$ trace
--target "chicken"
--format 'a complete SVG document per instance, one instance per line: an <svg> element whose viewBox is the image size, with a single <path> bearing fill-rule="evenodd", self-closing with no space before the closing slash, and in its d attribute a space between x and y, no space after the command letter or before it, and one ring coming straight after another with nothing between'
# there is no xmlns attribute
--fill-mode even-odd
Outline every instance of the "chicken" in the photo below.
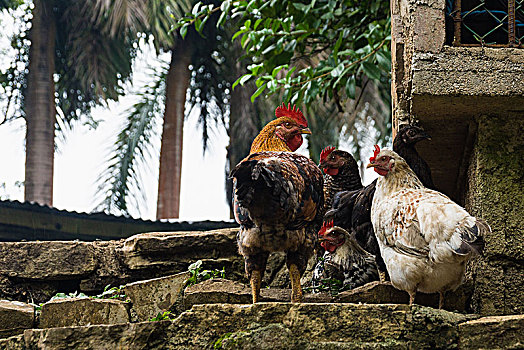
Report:
<svg viewBox="0 0 524 350"><path fill-rule="evenodd" d="M331 207L335 194L341 191L349 191L359 189L363 187L360 176L358 164L351 154L342 150L336 150L335 147L326 147L321 153L319 166L324 172L324 212L331 208Z"/></svg>
<svg viewBox="0 0 524 350"><path fill-rule="evenodd" d="M250 155L238 164L231 172L235 188L233 201L236 221L241 225L237 238L238 247L245 260L245 269L251 285L253 304L259 300L260 286L269 254L278 251L286 251L286 263L289 270L292 290L291 302L299 302L303 299L300 278L305 271L308 259L312 255L318 229L321 225L323 200L323 182L322 173L315 163L308 158L291 152L297 149L302 143L302 133L311 133L307 127L307 122L300 111L283 105L276 110L277 119L267 124L253 142Z"/></svg>
<svg viewBox="0 0 524 350"><path fill-rule="evenodd" d="M385 149L381 151L376 145L375 153L367 167L371 167L380 175L377 182L371 210L371 219L382 257L387 268L393 286L409 293L411 306L417 291L440 294L439 309L443 306L445 291L454 290L463 282L466 263L473 256L482 252L484 244L483 236L490 231L489 225L481 219L471 216L467 211L443 194L433 190L425 188L416 175L403 158L393 151Z"/></svg>
<svg viewBox="0 0 524 350"><path fill-rule="evenodd" d="M353 289L367 283L378 279L378 268L375 261L375 256L369 253L363 249L349 232L337 226L333 226L333 221L325 222L318 234L322 246L325 250L323 258L319 260L314 269L311 286L313 290L321 286L324 281L329 281L332 279L342 281L342 286L339 291Z"/></svg>
<svg viewBox="0 0 524 350"><path fill-rule="evenodd" d="M333 220L335 225L342 227L349 231L353 231L357 242L367 251L376 256L377 264L381 273L381 280L385 280L389 279L385 265L380 254L379 247L373 229L370 216L373 197L375 192L376 180L367 186L357 191L348 191L340 193L333 199L332 209L325 214L324 220ZM393 150L403 157L416 174L425 179L423 183L427 184L427 186L434 189L430 168L424 160L420 157L415 148L415 144L423 140L430 139L430 136L420 127L405 124L401 126L393 142Z"/></svg>
<svg viewBox="0 0 524 350"><path fill-rule="evenodd" d="M431 137L420 127L414 125L405 124L401 125L393 142L393 150L403 158L414 172L425 187L432 189L436 189L431 176L431 171L426 161L421 157L419 155L415 147L415 144L423 140L431 140Z"/></svg>

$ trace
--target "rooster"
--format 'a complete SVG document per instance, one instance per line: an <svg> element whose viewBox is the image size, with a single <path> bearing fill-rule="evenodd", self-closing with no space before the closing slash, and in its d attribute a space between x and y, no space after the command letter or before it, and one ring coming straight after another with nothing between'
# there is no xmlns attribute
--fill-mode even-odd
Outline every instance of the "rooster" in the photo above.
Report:
<svg viewBox="0 0 524 350"><path fill-rule="evenodd" d="M302 291L299 279L305 271L308 259L312 255L318 229L321 225L323 200L323 180L321 171L313 161L306 157L293 153L302 143L302 134L310 133L306 120L300 110L282 105L275 110L276 119L266 125L253 142L250 154L231 171L235 189L233 201L236 221L241 225L237 239L240 254L244 256L246 273L250 281L254 304L259 300L261 282L270 252L286 251L286 263L289 270L292 290L291 302L302 302Z"/></svg>
<svg viewBox="0 0 524 350"><path fill-rule="evenodd" d="M342 228L333 225L333 221L325 222L318 234L321 245L325 250L323 257L316 265L313 274L312 281L312 289L321 286L323 281L329 280L334 278L342 282L342 288L338 291L353 289L367 283L378 279L378 269L375 260L375 256L364 250L350 233Z"/></svg>
<svg viewBox="0 0 524 350"><path fill-rule="evenodd" d="M331 209L325 214L324 220L333 220L335 224L348 230L353 232L358 243L367 251L376 256L377 263L381 274L381 280L385 280L389 279L386 267L381 257L379 247L373 229L370 216L373 197L375 192L376 180L367 186L359 190L341 192L335 196ZM427 164L419 155L415 148L416 143L425 140L430 140L430 136L420 127L406 124L401 126L393 142L393 150L403 157L409 165L422 180L426 186L434 189L430 168Z"/></svg>
<svg viewBox="0 0 524 350"><path fill-rule="evenodd" d="M484 244L483 236L490 231L490 227L483 220L473 217L464 209L443 194L425 187L403 158L393 151L385 149L381 151L376 145L374 155L367 166L379 174L371 210L371 219L382 257L387 268L393 286L408 293L410 297L409 304L413 304L416 292L439 293L439 309L443 306L445 291L454 290L463 282L466 263L473 256L482 252Z"/></svg>

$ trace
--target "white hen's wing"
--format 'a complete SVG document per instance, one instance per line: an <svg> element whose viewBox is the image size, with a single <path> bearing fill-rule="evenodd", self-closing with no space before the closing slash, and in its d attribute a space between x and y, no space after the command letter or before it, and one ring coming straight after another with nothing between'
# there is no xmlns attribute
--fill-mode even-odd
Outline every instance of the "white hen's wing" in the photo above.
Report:
<svg viewBox="0 0 524 350"><path fill-rule="evenodd" d="M433 261L446 261L468 255L472 252L472 243L478 240L483 230L479 226L476 218L470 215L461 207L439 192L423 188L424 189L405 189L394 193L388 198L378 203L376 217L378 230L377 237L387 246L402 254L423 258L428 258Z"/></svg>

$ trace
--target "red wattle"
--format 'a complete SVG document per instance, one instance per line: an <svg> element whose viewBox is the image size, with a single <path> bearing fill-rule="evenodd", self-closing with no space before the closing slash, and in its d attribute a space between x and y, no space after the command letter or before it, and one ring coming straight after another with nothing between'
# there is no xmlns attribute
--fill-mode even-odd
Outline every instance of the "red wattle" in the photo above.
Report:
<svg viewBox="0 0 524 350"><path fill-rule="evenodd" d="M325 171L325 173L330 175L333 176L337 175L339 171L339 169L337 168L327 168L323 170Z"/></svg>
<svg viewBox="0 0 524 350"><path fill-rule="evenodd" d="M379 175L384 176L389 172L386 170L380 169L375 167L374 169L375 173L376 171Z"/></svg>
<svg viewBox="0 0 524 350"><path fill-rule="evenodd" d="M294 152L295 151L302 145L303 141L302 135L301 134L297 134L288 140L287 143L288 147Z"/></svg>

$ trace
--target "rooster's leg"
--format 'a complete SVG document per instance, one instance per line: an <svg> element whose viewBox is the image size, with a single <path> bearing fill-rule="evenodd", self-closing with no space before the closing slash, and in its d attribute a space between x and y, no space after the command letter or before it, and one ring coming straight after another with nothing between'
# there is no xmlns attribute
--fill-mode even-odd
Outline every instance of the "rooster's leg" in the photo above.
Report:
<svg viewBox="0 0 524 350"><path fill-rule="evenodd" d="M291 295L291 303L298 303L302 302L303 297L300 279L305 270L307 266L307 254L303 254L308 250L303 249L296 252L289 252L288 250L286 263L290 276L291 286L292 290Z"/></svg>
<svg viewBox="0 0 524 350"><path fill-rule="evenodd" d="M416 291L411 291L413 292L408 292L409 296L409 304L410 306L414 304L415 299Z"/></svg>
<svg viewBox="0 0 524 350"><path fill-rule="evenodd" d="M252 293L253 303L258 303L260 296L260 291L261 283L264 273L266 266L267 261L269 254L265 252L256 254L245 256L245 266L246 272L250 281L251 289Z"/></svg>
<svg viewBox="0 0 524 350"><path fill-rule="evenodd" d="M291 293L291 302L294 303L298 303L302 302L303 296L300 281L301 274L300 273L297 266L294 264L292 264L288 267L290 276L292 292Z"/></svg>
<svg viewBox="0 0 524 350"><path fill-rule="evenodd" d="M386 282L386 276L385 272L381 271L377 272L379 273L379 280L381 283Z"/></svg>
<svg viewBox="0 0 524 350"><path fill-rule="evenodd" d="M252 270L250 281L252 296L253 303L257 303L259 300L260 293L261 279L261 272L256 270L254 270L253 272Z"/></svg>
<svg viewBox="0 0 524 350"><path fill-rule="evenodd" d="M441 291L440 293L439 291L439 309L442 309L444 305L444 298L445 292Z"/></svg>

